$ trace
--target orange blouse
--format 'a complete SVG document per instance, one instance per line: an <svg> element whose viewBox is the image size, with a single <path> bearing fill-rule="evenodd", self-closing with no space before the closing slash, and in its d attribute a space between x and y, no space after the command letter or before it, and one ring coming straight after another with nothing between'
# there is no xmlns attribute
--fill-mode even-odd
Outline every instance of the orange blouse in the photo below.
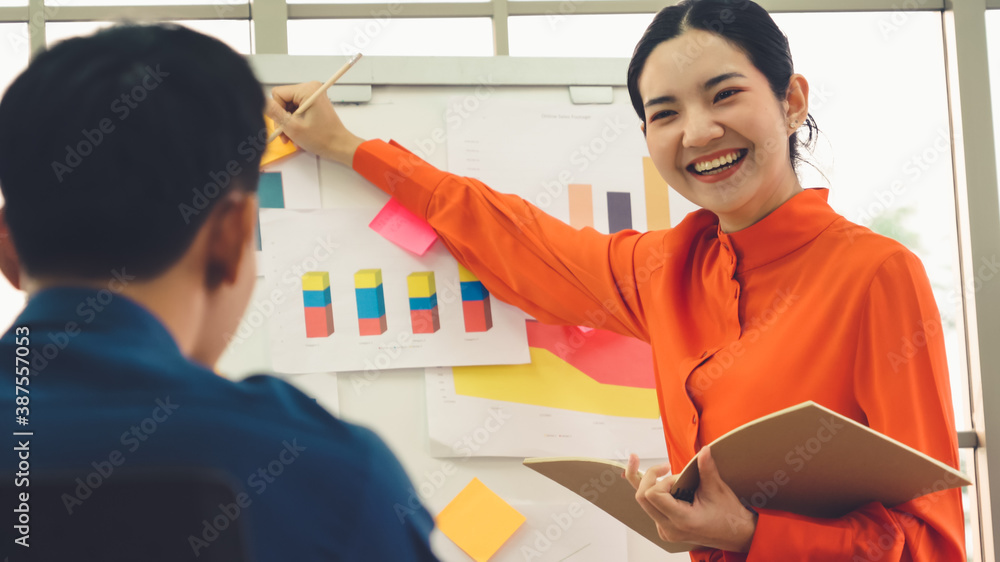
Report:
<svg viewBox="0 0 1000 562"><path fill-rule="evenodd" d="M675 474L706 444L747 421L810 399L957 468L958 450L940 317L921 261L900 244L846 220L827 205L827 189L805 189L755 225L735 233L723 233L713 212L696 210L672 229L642 233L628 230L607 236L589 228L578 230L548 215L516 196L497 193L478 181L440 171L393 143L366 141L354 155L354 169L432 225L453 255L480 278L491 293L548 323L587 325L637 337L652 344L661 412L670 461ZM691 552L695 561L901 561L964 561L964 517L958 488L925 495L891 509L873 502L837 519L812 518L761 508L749 555L707 549Z"/></svg>

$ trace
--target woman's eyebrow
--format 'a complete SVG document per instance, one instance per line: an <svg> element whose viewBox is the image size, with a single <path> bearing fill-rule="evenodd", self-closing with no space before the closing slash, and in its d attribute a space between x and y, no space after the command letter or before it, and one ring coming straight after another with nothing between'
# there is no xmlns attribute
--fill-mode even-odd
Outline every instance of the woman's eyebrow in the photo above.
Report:
<svg viewBox="0 0 1000 562"><path fill-rule="evenodd" d="M730 72L712 78L706 81L703 86L703 90L708 90L722 82L734 78L746 78L746 76L738 72ZM645 103L644 107L648 107L659 104L676 102L676 97L671 95L667 95L654 98Z"/></svg>

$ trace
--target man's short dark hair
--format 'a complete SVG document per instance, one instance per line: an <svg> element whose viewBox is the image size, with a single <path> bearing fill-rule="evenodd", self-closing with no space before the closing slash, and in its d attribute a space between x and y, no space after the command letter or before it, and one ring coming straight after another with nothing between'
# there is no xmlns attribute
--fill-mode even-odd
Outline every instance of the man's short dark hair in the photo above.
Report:
<svg viewBox="0 0 1000 562"><path fill-rule="evenodd" d="M64 41L41 55L12 83L0 104L0 181L10 230L24 270L34 276L105 278L121 267L141 279L154 277L173 265L188 248L214 205L233 188L256 192L263 141L264 92L244 58L216 39L173 25L142 26L128 25L104 30L92 36Z"/></svg>

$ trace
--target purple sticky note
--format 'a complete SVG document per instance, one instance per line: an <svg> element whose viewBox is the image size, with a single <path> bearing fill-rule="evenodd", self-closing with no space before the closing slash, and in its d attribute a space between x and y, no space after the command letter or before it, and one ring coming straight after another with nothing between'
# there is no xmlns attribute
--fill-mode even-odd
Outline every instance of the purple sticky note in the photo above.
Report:
<svg viewBox="0 0 1000 562"><path fill-rule="evenodd" d="M385 238L404 249L419 255L424 255L437 238L437 234L428 223L405 208L393 198L387 203L371 222L369 226Z"/></svg>

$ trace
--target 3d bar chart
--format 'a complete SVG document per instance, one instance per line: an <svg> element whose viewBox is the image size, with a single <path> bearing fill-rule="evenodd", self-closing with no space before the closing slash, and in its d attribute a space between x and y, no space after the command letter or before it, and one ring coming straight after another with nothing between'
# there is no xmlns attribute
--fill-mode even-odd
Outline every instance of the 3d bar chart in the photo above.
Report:
<svg viewBox="0 0 1000 562"><path fill-rule="evenodd" d="M440 322L434 272L416 272L407 276L407 284L410 308L412 330L414 334L423 333L434 333L440 329Z"/></svg>
<svg viewBox="0 0 1000 562"><path fill-rule="evenodd" d="M334 334L334 327L329 277L328 272L318 272L312 271L302 275L303 296L305 317L306 338L323 338Z"/></svg>
<svg viewBox="0 0 1000 562"><path fill-rule="evenodd" d="M631 194L628 192L607 192L607 201L609 224L609 233L613 233L632 228Z"/></svg>
<svg viewBox="0 0 1000 562"><path fill-rule="evenodd" d="M647 230L651 231L670 228L669 186L659 173L650 157L643 157L642 161L647 219Z"/></svg>
<svg viewBox="0 0 1000 562"><path fill-rule="evenodd" d="M387 330L386 311L381 269L362 269L355 273L355 290L358 312L360 336L374 336L382 334Z"/></svg>
<svg viewBox="0 0 1000 562"><path fill-rule="evenodd" d="M493 324L489 293L473 273L459 264L459 273L464 319L466 332L484 332L489 330Z"/></svg>
<svg viewBox="0 0 1000 562"><path fill-rule="evenodd" d="M594 226L594 220L592 186L588 184L568 184L570 225L578 229Z"/></svg>

